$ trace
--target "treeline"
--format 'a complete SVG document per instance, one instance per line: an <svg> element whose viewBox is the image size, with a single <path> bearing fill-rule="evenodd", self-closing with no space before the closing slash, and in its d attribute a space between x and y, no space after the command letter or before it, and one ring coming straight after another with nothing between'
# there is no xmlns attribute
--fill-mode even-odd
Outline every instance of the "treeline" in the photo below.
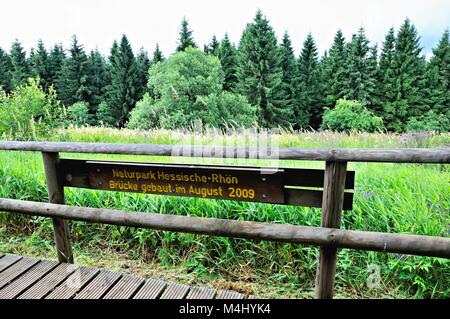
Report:
<svg viewBox="0 0 450 319"><path fill-rule="evenodd" d="M407 18L398 30L389 29L381 46L370 43L362 27L347 41L341 31L337 31L330 49L320 57L312 34L308 34L298 57L294 52L289 34L285 32L280 42L265 15L258 11L253 21L247 24L237 46L226 35L220 40L215 37L197 53L188 48L198 48L187 20L182 20L176 52L166 60L158 46L151 56L144 50L134 53L126 35L112 44L109 56L105 57L97 49L87 53L74 35L70 49L66 51L59 43L48 50L42 41L27 55L20 42L16 40L8 53L0 47L0 85L7 94L26 82L29 77L37 77L45 93L53 86L60 102L69 109L73 104L75 117L84 117L86 124L125 127L130 121L130 115L139 100L155 107L142 108L131 122L152 119L152 126L174 126L182 123L181 118L191 119L197 117L206 124L215 125L220 119L241 117L237 124L267 127L318 128L327 126L334 121L324 122L324 112L328 117L339 100L356 100L360 105L355 112L367 114L380 119L380 128L400 132L416 127L448 131L450 114L450 54L449 31L444 32L429 61L425 59L420 44L420 38L414 25ZM177 87L168 83L181 77L187 81ZM178 53L188 53L184 58L176 57ZM178 119L168 120L160 117L172 118L176 114ZM203 108L216 108L206 112ZM141 115L151 110L153 114ZM353 114L347 110L346 117ZM349 103L342 103L341 109Z"/></svg>

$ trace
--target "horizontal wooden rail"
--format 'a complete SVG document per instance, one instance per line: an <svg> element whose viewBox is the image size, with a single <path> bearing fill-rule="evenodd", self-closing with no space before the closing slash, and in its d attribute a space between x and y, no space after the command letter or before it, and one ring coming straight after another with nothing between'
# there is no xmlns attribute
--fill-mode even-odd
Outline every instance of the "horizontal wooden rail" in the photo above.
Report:
<svg viewBox="0 0 450 319"><path fill-rule="evenodd" d="M0 211L4 211L49 217L98 223L193 233L209 235L293 243L297 243L365 250L449 258L450 258L450 238L414 235L345 230L320 227L298 226L286 224L277 224L219 219L149 213L139 213L107 209L90 208L8 199L0 199Z"/></svg>
<svg viewBox="0 0 450 319"><path fill-rule="evenodd" d="M263 150L252 147L229 147L162 145L150 144L121 144L99 143L59 142L31 142L1 141L0 150L29 151L54 152L85 153L120 154L140 155L173 156L201 157L222 158L226 157L237 158L255 158L254 154L258 154L256 158L267 159L298 160L310 160L344 162L381 162L404 163L450 163L450 148L423 149L419 148L380 149L370 148L343 148L339 149L313 148L280 148L273 150L277 153L271 154Z"/></svg>

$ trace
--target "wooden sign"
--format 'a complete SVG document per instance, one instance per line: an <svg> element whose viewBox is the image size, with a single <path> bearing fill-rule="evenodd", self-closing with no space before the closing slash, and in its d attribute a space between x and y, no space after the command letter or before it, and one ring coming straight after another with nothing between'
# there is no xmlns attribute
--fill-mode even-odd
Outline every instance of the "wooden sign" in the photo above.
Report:
<svg viewBox="0 0 450 319"><path fill-rule="evenodd" d="M60 163L60 172L63 178L64 186L88 188L92 189L149 194L196 197L203 198L232 200L315 207L321 207L322 199L322 190L310 189L323 187L324 171L315 169L275 168L236 166L195 165L142 163L62 159ZM352 209L353 193L347 191L344 195L344 209ZM347 172L345 188L351 190L354 186L354 172Z"/></svg>

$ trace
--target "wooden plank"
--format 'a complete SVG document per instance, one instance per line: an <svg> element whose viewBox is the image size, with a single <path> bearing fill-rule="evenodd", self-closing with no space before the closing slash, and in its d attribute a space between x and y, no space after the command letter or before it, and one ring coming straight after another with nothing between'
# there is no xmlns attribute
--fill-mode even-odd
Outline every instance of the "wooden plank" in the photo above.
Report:
<svg viewBox="0 0 450 319"><path fill-rule="evenodd" d="M61 284L54 290L50 294L45 297L45 299L70 299L99 273L99 269L84 267L80 267L73 273Z"/></svg>
<svg viewBox="0 0 450 319"><path fill-rule="evenodd" d="M26 271L39 262L39 260L34 258L26 257L24 257L18 261L14 264L5 270L0 273L0 289L7 285L9 283L13 280L21 275Z"/></svg>
<svg viewBox="0 0 450 319"><path fill-rule="evenodd" d="M0 290L0 299L11 299L15 298L29 287L31 286L53 269L57 267L58 263L53 261L46 261L41 261L13 281L9 284Z"/></svg>
<svg viewBox="0 0 450 319"><path fill-rule="evenodd" d="M309 169L287 168L283 168L284 174L283 173L284 180L284 184L290 186L315 187L323 188L324 183L324 170L318 169ZM354 189L354 185L355 173L354 171L347 171L345 189Z"/></svg>
<svg viewBox="0 0 450 319"><path fill-rule="evenodd" d="M184 299L188 293L189 292L190 286L184 284L170 283L166 289L161 296L160 299Z"/></svg>
<svg viewBox="0 0 450 319"><path fill-rule="evenodd" d="M152 213L139 213L119 210L78 207L0 198L0 210L48 217L57 217L88 222L155 229L218 236L285 242L325 246L330 245L337 247L426 256L435 257L450 258L450 238L445 237L358 231L320 227L302 226L283 224L243 221Z"/></svg>
<svg viewBox="0 0 450 319"><path fill-rule="evenodd" d="M60 264L54 269L20 295L19 294L18 299L42 299L56 287L76 270L78 266L71 264L65 263Z"/></svg>
<svg viewBox="0 0 450 319"><path fill-rule="evenodd" d="M33 142L1 141L0 150L10 150L52 152L114 154L146 155L163 156L174 156L220 158L262 158L275 159L271 149L252 147L174 145L148 144L93 143L73 142ZM432 163L450 163L450 148L444 147L431 149L421 148L323 148L279 147L275 158L283 160L306 160L352 162Z"/></svg>
<svg viewBox="0 0 450 319"><path fill-rule="evenodd" d="M42 154L46 177L46 181L48 192L49 202L57 204L64 204L64 187L62 183L62 177L59 170L59 163L60 161L58 153L49 153L43 152ZM71 247L69 226L67 220L59 218L53 218L54 235L59 263L60 262L73 263L74 260Z"/></svg>
<svg viewBox="0 0 450 319"><path fill-rule="evenodd" d="M322 207L323 192L316 190L310 190L290 188L285 188L285 197L287 205L302 206L320 208ZM344 197L344 203L343 210L351 210L353 207L353 198L354 194L349 192L345 192Z"/></svg>
<svg viewBox="0 0 450 319"><path fill-rule="evenodd" d="M217 299L244 299L245 297L245 295L241 293L235 291L229 290L220 290L216 298Z"/></svg>
<svg viewBox="0 0 450 319"><path fill-rule="evenodd" d="M192 287L186 297L186 299L214 299L214 298L216 294L216 290L211 288L201 287Z"/></svg>
<svg viewBox="0 0 450 319"><path fill-rule="evenodd" d="M132 299L157 299L162 293L167 286L167 284L165 281L157 279L148 279L135 295Z"/></svg>
<svg viewBox="0 0 450 319"><path fill-rule="evenodd" d="M344 194L344 189L347 163L337 162L327 162L325 172L322 214L322 219L321 226L331 228L340 228L341 214L343 206ZM315 287L315 299L331 299L333 295L337 256L337 247L329 246L321 246L319 249L318 263Z"/></svg>
<svg viewBox="0 0 450 319"><path fill-rule="evenodd" d="M5 255L3 253L0 253L0 258L1 258Z"/></svg>
<svg viewBox="0 0 450 319"><path fill-rule="evenodd" d="M9 267L20 260L23 257L16 255L14 255L8 254L6 255L0 259L0 272L1 272Z"/></svg>
<svg viewBox="0 0 450 319"><path fill-rule="evenodd" d="M120 279L108 292L102 299L128 299L132 297L137 290L141 287L144 282L144 278L132 275L124 274Z"/></svg>
<svg viewBox="0 0 450 319"><path fill-rule="evenodd" d="M104 295L105 295L108 290L119 280L122 275L120 273L116 273L108 271L101 271L86 287L82 288L80 292L75 295L74 299L100 299Z"/></svg>

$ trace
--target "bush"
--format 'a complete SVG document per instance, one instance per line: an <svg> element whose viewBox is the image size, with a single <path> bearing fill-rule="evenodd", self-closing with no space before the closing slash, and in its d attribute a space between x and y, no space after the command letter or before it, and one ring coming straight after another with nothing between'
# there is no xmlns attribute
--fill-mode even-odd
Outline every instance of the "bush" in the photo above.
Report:
<svg viewBox="0 0 450 319"><path fill-rule="evenodd" d="M16 87L14 91L7 95L4 92L0 94L0 135L3 138L10 138L20 140L34 140L48 135L49 132L61 124L61 109L56 96L56 92L51 86L46 94L39 85L39 79L30 79L27 84Z"/></svg>
<svg viewBox="0 0 450 319"><path fill-rule="evenodd" d="M111 111L109 105L104 101L99 104L99 105L96 112L96 116L98 121L100 125L111 127L115 127L116 122L115 118L111 115Z"/></svg>
<svg viewBox="0 0 450 319"><path fill-rule="evenodd" d="M334 131L343 131L347 132L353 130L370 132L379 131L384 129L382 118L376 116L359 102L345 99L339 99L334 109L325 108L323 117L322 128L328 128Z"/></svg>
<svg viewBox="0 0 450 319"><path fill-rule="evenodd" d="M71 124L73 124L77 126L85 126L93 124L93 119L91 114L89 114L89 108L87 103L83 102L78 102L68 107L67 112L67 122Z"/></svg>
<svg viewBox="0 0 450 319"><path fill-rule="evenodd" d="M411 132L432 132L430 131L439 132L448 132L450 129L450 122L448 118L442 114L437 114L431 110L425 114L422 118L418 119L414 117L410 118L407 123L406 127L406 131Z"/></svg>
<svg viewBox="0 0 450 319"><path fill-rule="evenodd" d="M141 100L132 112L128 127L144 129L159 127L171 129L188 128L200 121L203 125L216 127L237 126L251 126L255 119L255 108L248 103L245 97L229 93L222 93L223 75L220 62L217 57L208 55L197 49L189 48L182 52L178 52L165 61L154 65L149 72L149 90L153 96L153 100L148 95Z"/></svg>

